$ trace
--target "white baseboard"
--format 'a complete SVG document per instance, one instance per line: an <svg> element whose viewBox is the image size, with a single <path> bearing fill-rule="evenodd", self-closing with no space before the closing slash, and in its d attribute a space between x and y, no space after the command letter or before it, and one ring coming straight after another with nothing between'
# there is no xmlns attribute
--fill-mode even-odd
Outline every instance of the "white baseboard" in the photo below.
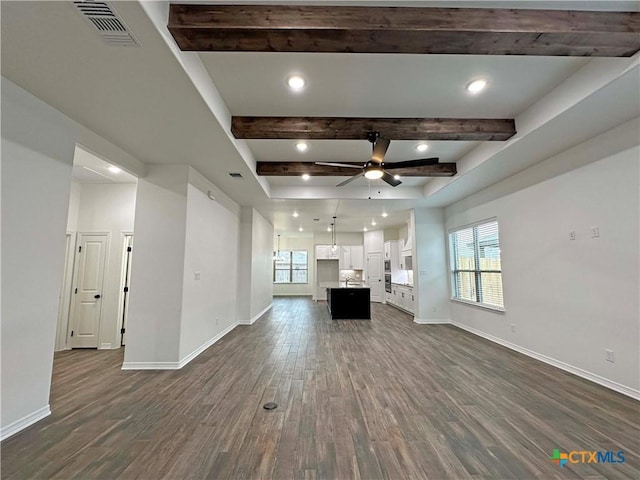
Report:
<svg viewBox="0 0 640 480"><path fill-rule="evenodd" d="M114 348L112 343L101 343L99 349L101 350L108 349L112 349Z"/></svg>
<svg viewBox="0 0 640 480"><path fill-rule="evenodd" d="M623 385L582 369L528 349L517 345L494 336L468 326L457 322L451 322L452 325L510 349L580 377L640 401L640 390L636 390L630 387Z"/></svg>
<svg viewBox="0 0 640 480"><path fill-rule="evenodd" d="M418 324L424 325L435 324L451 324L451 323L450 319L421 319L417 317L414 317L413 321Z"/></svg>
<svg viewBox="0 0 640 480"><path fill-rule="evenodd" d="M390 302L386 302L385 304L392 307L397 309L401 311L410 315L413 315L413 313L400 306L395 304L395 303Z"/></svg>
<svg viewBox="0 0 640 480"><path fill-rule="evenodd" d="M122 366L122 370L176 370L182 368L204 351L230 332L238 325L238 323L234 323L222 331L211 339L177 362L124 362Z"/></svg>
<svg viewBox="0 0 640 480"><path fill-rule="evenodd" d="M244 325L251 325L254 323L265 313L272 307L272 303L270 303L270 304L257 314L255 316L248 320L240 320L237 324Z"/></svg>
<svg viewBox="0 0 640 480"><path fill-rule="evenodd" d="M21 431L40 420L50 415L51 414L50 405L47 405L39 409L32 413L27 415L16 421L0 429L0 442Z"/></svg>

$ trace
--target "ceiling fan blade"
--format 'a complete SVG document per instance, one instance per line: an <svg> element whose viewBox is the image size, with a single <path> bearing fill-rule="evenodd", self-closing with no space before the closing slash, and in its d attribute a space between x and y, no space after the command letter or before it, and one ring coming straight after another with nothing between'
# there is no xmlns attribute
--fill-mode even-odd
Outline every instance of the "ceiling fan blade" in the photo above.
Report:
<svg viewBox="0 0 640 480"><path fill-rule="evenodd" d="M394 187L398 186L402 183L400 180L396 180L393 175L389 174L387 171L383 171L383 175L381 179L390 185Z"/></svg>
<svg viewBox="0 0 640 480"><path fill-rule="evenodd" d="M357 168L361 169L364 167L357 165L346 164L338 163L319 162L315 162L316 165L321 165L338 167L351 168Z"/></svg>
<svg viewBox="0 0 640 480"><path fill-rule="evenodd" d="M335 186L340 187L346 185L351 182L363 176L364 174L364 172L360 172L362 173L357 174L342 182Z"/></svg>
<svg viewBox="0 0 640 480"><path fill-rule="evenodd" d="M382 163L385 155L390 143L390 140L383 138L378 138L375 143L373 149L371 160L378 163Z"/></svg>
<svg viewBox="0 0 640 480"><path fill-rule="evenodd" d="M404 161L389 163L385 164L385 168L390 169L407 168L433 165L439 163L439 158L435 157L433 158L429 158L412 160Z"/></svg>

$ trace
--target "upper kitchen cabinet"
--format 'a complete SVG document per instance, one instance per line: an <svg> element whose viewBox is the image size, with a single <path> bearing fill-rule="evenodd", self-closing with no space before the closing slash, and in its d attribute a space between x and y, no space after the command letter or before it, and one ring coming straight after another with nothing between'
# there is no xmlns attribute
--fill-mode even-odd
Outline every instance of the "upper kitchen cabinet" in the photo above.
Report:
<svg viewBox="0 0 640 480"><path fill-rule="evenodd" d="M339 250L333 250L331 245L316 245L315 250L316 260L324 260L339 259Z"/></svg>
<svg viewBox="0 0 640 480"><path fill-rule="evenodd" d="M360 246L340 246L339 269L342 270L364 270L364 247L360 245Z"/></svg>

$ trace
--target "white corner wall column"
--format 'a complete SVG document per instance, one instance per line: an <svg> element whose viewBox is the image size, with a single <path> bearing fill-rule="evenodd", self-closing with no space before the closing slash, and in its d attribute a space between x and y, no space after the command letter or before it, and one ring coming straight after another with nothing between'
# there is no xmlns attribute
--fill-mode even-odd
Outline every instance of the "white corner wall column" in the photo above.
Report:
<svg viewBox="0 0 640 480"><path fill-rule="evenodd" d="M239 324L246 325L251 325L271 308L274 290L272 277L273 255L273 237L274 233L273 226L258 212L250 207L242 207L240 218L240 240L239 279L237 296L238 300Z"/></svg>
<svg viewBox="0 0 640 480"><path fill-rule="evenodd" d="M135 253L132 257L127 336L123 369L139 369L170 368L179 364L180 328L182 305L187 209L188 166L184 165L150 166L146 177L139 180L137 189L134 228L136 235Z"/></svg>
<svg viewBox="0 0 640 480"><path fill-rule="evenodd" d="M414 271L415 313L414 322L421 324L437 324L450 322L449 297L449 278L447 256L447 236L444 217L444 208L416 208L412 213L413 232L415 236L413 246Z"/></svg>
<svg viewBox="0 0 640 480"><path fill-rule="evenodd" d="M179 369L237 325L237 273L240 207L192 168L185 165L150 166L148 176L139 181L136 202L135 227L136 245L132 263L127 339L123 369Z"/></svg>
<svg viewBox="0 0 640 480"><path fill-rule="evenodd" d="M2 129L1 148L2 168L1 191L2 214L1 225L2 261L1 270L2 297L1 316L1 379L0 388L2 393L0 439L7 438L49 414L49 397L61 281L64 269L66 226L75 138L72 125L68 118L3 77L2 82Z"/></svg>

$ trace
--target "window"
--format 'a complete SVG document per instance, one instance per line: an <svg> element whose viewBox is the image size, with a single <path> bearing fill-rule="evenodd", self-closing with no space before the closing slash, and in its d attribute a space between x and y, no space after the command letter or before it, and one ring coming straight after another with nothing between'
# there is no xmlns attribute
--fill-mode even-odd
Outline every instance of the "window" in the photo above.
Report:
<svg viewBox="0 0 640 480"><path fill-rule="evenodd" d="M295 250L293 251L279 251L274 261L274 283L308 283L308 255L306 250Z"/></svg>
<svg viewBox="0 0 640 480"><path fill-rule="evenodd" d="M498 223L495 219L485 222L451 231L449 237L450 262L453 299L476 303L492 308L502 309L504 306L501 273L501 266Z"/></svg>

